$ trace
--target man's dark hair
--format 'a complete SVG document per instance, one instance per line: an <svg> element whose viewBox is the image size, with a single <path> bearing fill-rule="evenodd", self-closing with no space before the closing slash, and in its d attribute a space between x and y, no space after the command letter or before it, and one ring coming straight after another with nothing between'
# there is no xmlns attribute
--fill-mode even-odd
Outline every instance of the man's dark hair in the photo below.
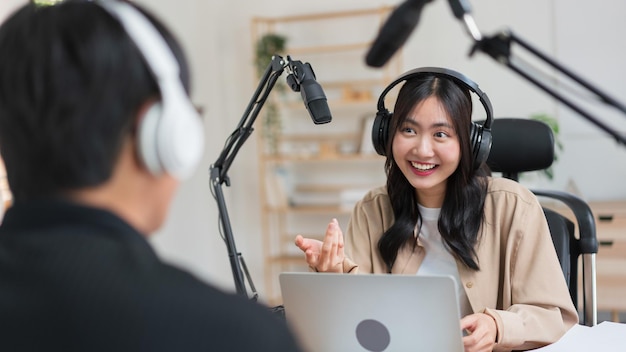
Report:
<svg viewBox="0 0 626 352"><path fill-rule="evenodd" d="M6 165L8 180L15 201L37 198L58 196L67 191L100 185L110 178L124 140L135 132L137 112L146 101L159 98L159 89L140 51L125 32L121 24L97 4L85 1L68 1L52 6L24 5L0 27L0 130L0 152ZM183 84L189 90L188 68L181 49L173 37L160 22L144 10L140 9L163 36L179 62Z"/></svg>

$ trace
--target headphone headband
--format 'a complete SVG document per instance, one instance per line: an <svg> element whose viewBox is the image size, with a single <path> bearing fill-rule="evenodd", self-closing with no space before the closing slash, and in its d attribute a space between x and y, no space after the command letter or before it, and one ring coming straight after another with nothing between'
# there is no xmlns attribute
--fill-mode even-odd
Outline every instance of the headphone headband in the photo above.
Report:
<svg viewBox="0 0 626 352"><path fill-rule="evenodd" d="M479 98L486 112L486 118L482 128L490 129L493 117L493 109L490 101L487 95L479 88L478 84L461 73L453 70L437 67L421 67L406 72L392 82L384 89L379 98L377 105L378 111L385 111L386 110L384 103L385 98L389 91L402 82L423 74L431 74L447 78L450 78L476 94Z"/></svg>

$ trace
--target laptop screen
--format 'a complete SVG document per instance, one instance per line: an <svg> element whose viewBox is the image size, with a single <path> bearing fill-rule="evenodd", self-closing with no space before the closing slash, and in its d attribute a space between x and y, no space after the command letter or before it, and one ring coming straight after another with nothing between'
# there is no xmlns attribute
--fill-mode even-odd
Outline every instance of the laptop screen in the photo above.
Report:
<svg viewBox="0 0 626 352"><path fill-rule="evenodd" d="M406 350L459 352L463 351L458 302L454 279L449 276L429 276L378 274L338 274L302 272L280 273L279 279L287 321L307 351L397 351Z"/></svg>

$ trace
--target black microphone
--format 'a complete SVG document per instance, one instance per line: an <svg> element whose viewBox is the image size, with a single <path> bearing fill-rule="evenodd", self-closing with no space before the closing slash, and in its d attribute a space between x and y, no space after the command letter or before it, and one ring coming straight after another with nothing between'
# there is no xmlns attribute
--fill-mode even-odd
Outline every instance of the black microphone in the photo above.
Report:
<svg viewBox="0 0 626 352"><path fill-rule="evenodd" d="M310 64L299 61L293 61L288 57L291 73L285 78L293 91L300 92L306 108L315 124L322 124L331 122L332 118L325 94L320 84L316 81L316 77Z"/></svg>
<svg viewBox="0 0 626 352"><path fill-rule="evenodd" d="M431 0L407 0L393 11L381 29L377 37L366 56L366 62L368 66L375 67L382 67L406 41L416 26L418 22L422 9L426 3L433 1Z"/></svg>

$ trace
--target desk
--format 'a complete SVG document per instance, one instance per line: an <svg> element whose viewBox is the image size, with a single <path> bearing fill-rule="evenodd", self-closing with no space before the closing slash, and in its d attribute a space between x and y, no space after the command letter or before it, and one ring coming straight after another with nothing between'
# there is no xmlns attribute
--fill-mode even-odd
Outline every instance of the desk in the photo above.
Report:
<svg viewBox="0 0 626 352"><path fill-rule="evenodd" d="M558 341L550 345L532 351L535 352L578 352L601 351L603 352L624 351L624 345L626 341L626 324L622 324L610 322L603 322L593 327L579 325L575 325Z"/></svg>
<svg viewBox="0 0 626 352"><path fill-rule="evenodd" d="M596 259L597 289L597 310L612 312L612 321L619 322L619 312L626 312L626 201L590 201L588 203L594 215L596 222L596 234L600 245ZM555 210L573 219L573 214L568 210L548 200L542 200L542 205ZM583 274L579 270L579 275Z"/></svg>

